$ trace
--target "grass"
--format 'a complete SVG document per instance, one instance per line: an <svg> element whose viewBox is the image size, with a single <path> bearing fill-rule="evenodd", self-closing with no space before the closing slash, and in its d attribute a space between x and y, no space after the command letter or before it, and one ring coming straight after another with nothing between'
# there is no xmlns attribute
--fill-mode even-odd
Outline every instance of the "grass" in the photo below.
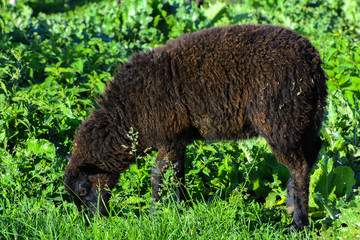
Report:
<svg viewBox="0 0 360 240"><path fill-rule="evenodd" d="M225 201L215 197L211 202L199 201L193 201L192 208L172 202L159 206L156 212L150 215L147 210L136 213L130 205L120 208L110 208L110 218L96 218L90 219L78 212L74 204L65 201L59 205L47 202L44 198L18 199L15 204L8 205L10 201L6 199L0 201L0 239L282 239L357 239L360 235L359 227L360 207L360 197L358 196L349 204L348 208L341 209L342 215L327 230L322 223L320 228L315 227L319 224L315 221L311 221L310 227L298 232L294 231L289 233L287 228L291 220L291 216L287 215L284 207L273 209L264 209L263 205L255 202L246 202L239 196L234 196Z"/></svg>
<svg viewBox="0 0 360 240"><path fill-rule="evenodd" d="M191 239L287 239L283 235L286 230L285 223L281 221L281 215L283 211L269 213L268 211L263 211L261 205L254 203L246 204L242 201L231 203L217 199L210 203L200 202L195 203L191 208L172 203L165 207L161 207L161 211L151 215L144 213L136 214L132 211L126 212L119 215L112 215L108 218L94 218L89 221L71 204L64 203L60 206L48 205L43 201L36 199L28 199L3 211L1 218L1 236L6 239ZM311 232L307 230L290 236L294 239L299 236L309 236Z"/></svg>
<svg viewBox="0 0 360 240"><path fill-rule="evenodd" d="M88 2L80 1L73 2L53 0L19 0L17 6L6 6L7 0L0 4L0 138L0 234L0 240L7 239L360 239L360 197L359 193L360 169L359 113L360 55L358 22L359 16L359 5L356 0L338 1L280 1L258 1L252 0L226 4L219 1L209 1L201 8L184 5L182 0L175 2L136 0L122 1L121 5L109 0ZM235 24L236 23L262 23L282 25L308 37L319 50L324 61L324 68L329 76L329 94L327 114L321 134L324 144L312 178L312 225L301 232L288 233L287 227L293 219L285 211L285 187L289 172L275 162L275 158L261 141L254 140L251 144L224 143L211 145L199 142L188 147L187 187L194 197L191 208L170 201L162 205L155 214L149 215L151 164L154 160L154 156L131 167L121 175L110 209L111 217L87 220L76 208L69 196L65 194L62 182L64 168L66 164L65 156L71 152L71 142L76 128L95 106L95 100L111 77L117 64L124 62L133 53L165 43L168 38L175 38L183 32L196 31L206 26ZM167 199L171 199L172 191L165 191ZM241 186L248 191L235 191Z"/></svg>

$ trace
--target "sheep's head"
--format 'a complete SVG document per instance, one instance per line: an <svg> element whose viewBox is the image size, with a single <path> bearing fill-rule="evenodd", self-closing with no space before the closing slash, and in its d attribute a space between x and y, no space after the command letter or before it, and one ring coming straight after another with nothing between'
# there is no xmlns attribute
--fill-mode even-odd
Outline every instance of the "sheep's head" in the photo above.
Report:
<svg viewBox="0 0 360 240"><path fill-rule="evenodd" d="M94 164L84 163L77 165L76 156L67 156L69 163L65 170L65 177L64 181L66 190L74 199L75 203L80 212L82 207L86 213L91 217L98 213L103 216L108 216L108 202L110 198L110 194L107 188L109 187L113 187L113 184L118 180L118 176L112 173L103 170L98 167Z"/></svg>

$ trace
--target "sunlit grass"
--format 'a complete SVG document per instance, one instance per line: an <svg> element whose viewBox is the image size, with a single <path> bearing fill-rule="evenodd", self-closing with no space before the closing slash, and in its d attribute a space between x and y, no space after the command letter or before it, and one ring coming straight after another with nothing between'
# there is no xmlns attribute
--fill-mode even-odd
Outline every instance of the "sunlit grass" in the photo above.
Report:
<svg viewBox="0 0 360 240"><path fill-rule="evenodd" d="M110 214L110 218L96 218L90 219L78 212L74 204L65 202L57 206L48 202L44 199L24 199L8 207L5 200L0 201L1 214L0 219L0 239L7 239L281 239L313 239L322 238L331 239L339 236L343 239L356 239L360 234L359 230L360 202L358 196L351 204L351 208L341 208L342 216L326 228L324 227L316 228L311 220L311 225L302 231L289 231L288 226L291 221L290 216L286 215L284 208L272 209L265 209L262 204L254 202L246 202L240 198L234 197L225 201L215 197L212 202L195 201L191 207L172 202L166 205L160 205L155 213L150 215L148 211L141 211L137 213L129 206L126 212L116 215Z"/></svg>
<svg viewBox="0 0 360 240"><path fill-rule="evenodd" d="M358 22L359 18L359 1L318 1L314 4L310 1L229 1L226 5L221 1L208 1L200 8L183 1L121 1L120 6L116 1L18 0L16 6L9 6L7 0L3 0L0 4L0 239L228 239L360 239L360 212L359 185L360 143L359 139L360 55ZM320 135L324 143L318 159L326 158L328 164L314 166L312 199L311 226L300 232L287 232L293 218L285 212L285 188L289 172L277 162L263 139L254 139L243 143L225 142L212 145L199 140L187 148L186 186L192 198L192 207L174 203L172 176L165 178L169 185L163 193L163 201L153 214L149 214L151 192L150 179L151 166L155 158L155 153L133 165L121 175L111 200L109 218L96 218L89 220L78 211L63 188L63 171L66 164L65 156L71 152L71 144L75 130L95 107L95 100L111 78L117 65L136 52L155 47L186 32L196 31L206 26L254 23L277 24L287 27L309 38L319 51L324 62L323 67L330 78L327 82L329 93L327 112ZM336 182L351 184L355 180L355 186L341 192ZM350 174L340 174L339 167L351 168ZM329 194L318 195L326 187ZM333 196L334 185L339 195Z"/></svg>
<svg viewBox="0 0 360 240"><path fill-rule="evenodd" d="M270 210L263 209L262 205L254 202L247 203L239 199L234 199L226 201L215 198L211 203L200 202L194 202L192 207L186 207L181 204L173 203L160 206L157 213L151 214L144 212L137 214L131 210L121 216L112 215L108 218L94 218L90 220L78 212L74 205L66 202L58 206L48 203L42 199L27 199L4 209L5 202L1 201L0 238L9 239L295 239L299 238L308 239L313 236L311 226L302 232L295 232L291 234L287 234L288 217L284 216L284 209Z"/></svg>

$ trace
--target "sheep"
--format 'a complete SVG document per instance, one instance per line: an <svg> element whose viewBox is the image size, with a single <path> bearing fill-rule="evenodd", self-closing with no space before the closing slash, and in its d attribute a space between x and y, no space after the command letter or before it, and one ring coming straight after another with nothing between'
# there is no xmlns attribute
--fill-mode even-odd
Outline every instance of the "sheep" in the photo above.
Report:
<svg viewBox="0 0 360 240"><path fill-rule="evenodd" d="M321 66L322 62L318 52L309 40L288 29L279 26L246 24L212 28L194 33L185 34L174 40L169 40L166 45L155 48L145 53L134 54L128 62L118 67L113 80L109 82L104 94L98 101L99 109L93 111L88 119L83 122L76 132L73 144L73 152L65 171L65 188L74 198L79 210L83 205L93 214L98 210L101 215L107 216L107 207L110 194L106 189L112 189L118 180L120 173L124 171L135 161L130 148L132 143L127 134L132 127L138 134L138 153L149 147L158 152L151 174L152 195L153 203L160 200L159 192L163 174L170 164L180 182L176 190L178 201L186 200L184 162L186 146L196 139L225 140L246 139L257 136L265 138L277 160L288 168L291 176L287 186L287 205L289 212L294 214L292 226L298 229L308 225L308 202L310 173L322 144L319 134L326 105L327 88L326 83L327 77ZM102 200L98 200L100 193Z"/></svg>

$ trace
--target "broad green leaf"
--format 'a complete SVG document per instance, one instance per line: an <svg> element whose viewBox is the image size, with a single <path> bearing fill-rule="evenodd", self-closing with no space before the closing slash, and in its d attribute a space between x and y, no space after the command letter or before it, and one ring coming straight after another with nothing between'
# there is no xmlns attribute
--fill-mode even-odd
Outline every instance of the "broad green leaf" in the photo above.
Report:
<svg viewBox="0 0 360 240"><path fill-rule="evenodd" d="M4 83L2 83L4 82L0 80L0 84L1 90L2 88L7 96L8 93L7 88L6 87Z"/></svg>
<svg viewBox="0 0 360 240"><path fill-rule="evenodd" d="M339 166L334 169L335 176L333 184L337 187L336 188L335 193L337 197L348 196L348 194L352 192L352 188L356 183L356 182L354 178L355 175L353 170L349 167L345 166Z"/></svg>
<svg viewBox="0 0 360 240"><path fill-rule="evenodd" d="M74 70L80 73L84 72L83 71L83 68L84 60L77 60L77 61L72 63L71 66Z"/></svg>
<svg viewBox="0 0 360 240"><path fill-rule="evenodd" d="M72 109L67 108L63 108L62 112L66 115L64 116L67 116L69 118L74 118L74 116L71 110Z"/></svg>
<svg viewBox="0 0 360 240"><path fill-rule="evenodd" d="M332 183L334 178L333 167L333 161L327 157L323 157L319 162L317 165L318 167L311 176L310 181L310 194L311 192L309 204L312 208L313 207L317 208L318 204L320 203L315 200L319 201L319 197L315 198L315 197L317 193L321 194L323 200L326 204L329 200L329 196L333 193L335 187Z"/></svg>
<svg viewBox="0 0 360 240"><path fill-rule="evenodd" d="M266 198L265 200L266 202L266 207L271 209L272 208L276 205L278 194L274 192L270 192Z"/></svg>
<svg viewBox="0 0 360 240"><path fill-rule="evenodd" d="M32 138L27 141L27 151L37 155L41 155L45 154L46 156L53 157L55 156L55 148L54 144L45 139L40 139Z"/></svg>

